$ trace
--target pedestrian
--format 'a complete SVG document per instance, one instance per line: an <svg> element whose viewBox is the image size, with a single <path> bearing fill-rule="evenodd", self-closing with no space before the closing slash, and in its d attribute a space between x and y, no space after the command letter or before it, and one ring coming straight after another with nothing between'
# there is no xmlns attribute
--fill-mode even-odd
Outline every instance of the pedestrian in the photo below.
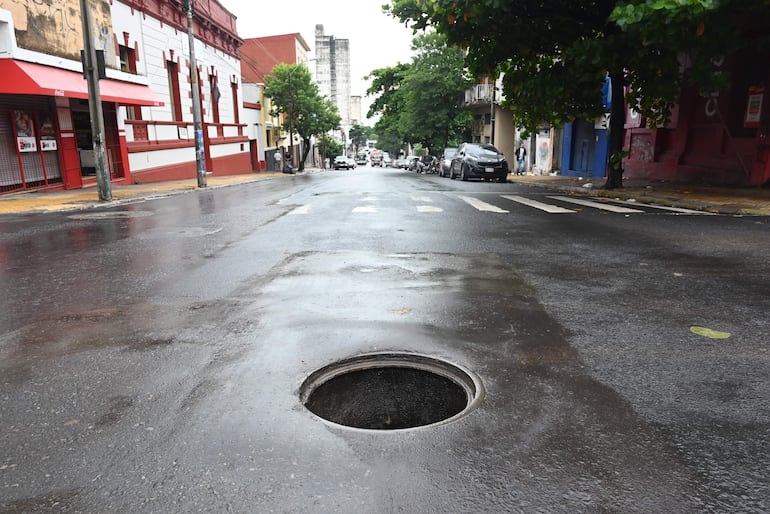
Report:
<svg viewBox="0 0 770 514"><path fill-rule="evenodd" d="M517 169L516 172L517 175L524 175L526 172L526 158L527 152L524 143L522 142L516 152Z"/></svg>
<svg viewBox="0 0 770 514"><path fill-rule="evenodd" d="M290 174L294 174L295 173L295 169L293 165L293 157L292 153L288 150L286 150L285 155L285 172Z"/></svg>
<svg viewBox="0 0 770 514"><path fill-rule="evenodd" d="M279 147L275 152L274 156L275 166L277 171L283 171L282 164L283 155L282 151Z"/></svg>

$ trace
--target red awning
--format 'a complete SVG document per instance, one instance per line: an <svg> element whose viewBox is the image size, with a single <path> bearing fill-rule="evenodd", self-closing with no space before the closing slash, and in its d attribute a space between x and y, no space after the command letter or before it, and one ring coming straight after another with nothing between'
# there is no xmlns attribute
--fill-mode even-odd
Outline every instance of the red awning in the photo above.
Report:
<svg viewBox="0 0 770 514"><path fill-rule="evenodd" d="M0 60L0 94L22 94L52 96L59 96L84 99L88 99L88 88L87 83L82 74L77 72L7 58ZM103 79L99 81L101 101L118 103L124 105L153 106L160 106L164 104L148 86L109 79Z"/></svg>

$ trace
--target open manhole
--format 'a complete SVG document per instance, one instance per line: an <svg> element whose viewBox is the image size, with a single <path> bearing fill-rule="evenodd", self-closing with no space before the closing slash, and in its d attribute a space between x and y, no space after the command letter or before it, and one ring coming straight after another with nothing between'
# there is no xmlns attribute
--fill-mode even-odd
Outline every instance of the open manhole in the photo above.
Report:
<svg viewBox="0 0 770 514"><path fill-rule="evenodd" d="M477 376L457 365L436 358L410 353L377 353L362 355L334 363L315 371L305 380L300 389L300 399L308 410L327 421L349 427L374 430L395 430L429 426L454 421L466 415L476 408L484 396L483 386Z"/></svg>

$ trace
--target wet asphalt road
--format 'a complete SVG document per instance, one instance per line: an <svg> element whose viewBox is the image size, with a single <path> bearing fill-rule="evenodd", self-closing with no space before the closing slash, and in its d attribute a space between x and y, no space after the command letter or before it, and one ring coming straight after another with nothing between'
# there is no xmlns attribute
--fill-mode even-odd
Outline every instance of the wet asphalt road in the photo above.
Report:
<svg viewBox="0 0 770 514"><path fill-rule="evenodd" d="M193 193L95 212L0 217L0 512L767 512L770 508L770 251L769 218L690 215L641 207L638 213L610 212L547 198L555 194L521 185L457 181L394 170L324 171ZM321 421L299 403L300 385L310 373L330 363L366 352L401 351L437 357L461 365L479 376L486 393L476 410L454 422L410 430L356 430ZM504 193L571 209L571 213L550 213L503 198ZM717 340L693 332L692 325L731 335Z"/></svg>

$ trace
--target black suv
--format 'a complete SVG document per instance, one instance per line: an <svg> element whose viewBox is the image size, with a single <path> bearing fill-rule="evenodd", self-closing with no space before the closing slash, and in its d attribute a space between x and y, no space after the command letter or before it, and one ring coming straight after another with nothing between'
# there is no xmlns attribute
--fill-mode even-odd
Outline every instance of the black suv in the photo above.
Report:
<svg viewBox="0 0 770 514"><path fill-rule="evenodd" d="M479 178L483 180L496 180L500 182L507 182L509 171L508 165L504 155L491 144L463 143L458 148L457 152L451 162L449 173L451 180L458 176L463 180L471 178Z"/></svg>

